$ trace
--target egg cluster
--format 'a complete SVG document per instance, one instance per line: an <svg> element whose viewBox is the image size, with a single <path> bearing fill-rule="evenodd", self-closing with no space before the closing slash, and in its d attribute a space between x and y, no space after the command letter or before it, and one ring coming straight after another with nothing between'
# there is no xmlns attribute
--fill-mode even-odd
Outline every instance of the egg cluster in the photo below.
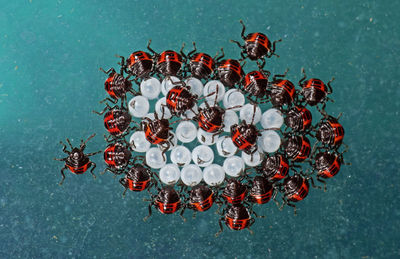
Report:
<svg viewBox="0 0 400 259"><path fill-rule="evenodd" d="M153 206L163 214L181 213L182 218L186 208L198 212L206 211L216 204L222 232L222 221L231 229L238 230L251 227L257 216L253 210L253 206L267 204L272 198L281 210L285 204L294 207L296 213L295 203L305 198L309 191L309 181L314 188L323 188L314 184L314 179L322 183L325 191L326 185L324 178L330 178L337 174L343 162L343 154L346 150L340 151L345 130L335 117L329 115L324 108L332 90L331 85L316 78L307 79L305 72L297 87L283 75L273 75L264 69L267 59L275 55L275 42L270 42L265 34L258 32L245 35L245 27L242 21L243 29L241 35L244 43L231 40L240 47L241 60L225 59L223 50L214 57L197 51L195 43L193 51L185 54L182 48L179 52L168 50L157 54L148 43L147 51L135 51L127 58L120 56L118 73L114 68L102 72L108 74L104 85L109 96L100 102L106 106L98 114L102 115L108 135L105 139L108 145L104 151L105 170L122 177L119 181L126 191L147 191L150 196L149 212ZM67 157L59 160L64 161L65 165L61 172L64 181L64 170L69 169L72 173L81 174L90 168L93 175L94 163L88 158L96 153L84 154L86 143L93 135L86 142L82 141L80 148L74 148L67 138L71 151L66 150L66 145L62 143ZM321 118L319 122L313 124L311 107L315 107ZM244 73L245 62L254 64L257 69L248 73ZM280 204L277 199L278 194L282 200Z"/></svg>

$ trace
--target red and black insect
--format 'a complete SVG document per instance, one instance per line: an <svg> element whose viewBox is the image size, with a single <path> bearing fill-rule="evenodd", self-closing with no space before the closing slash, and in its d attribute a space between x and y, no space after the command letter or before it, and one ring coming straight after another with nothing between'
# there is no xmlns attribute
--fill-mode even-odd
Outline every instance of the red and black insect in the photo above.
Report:
<svg viewBox="0 0 400 259"><path fill-rule="evenodd" d="M336 149L339 148L343 141L344 135L344 129L343 127L338 121L341 115L340 114L338 118L335 118L329 115L325 114L325 116L316 126L317 130L316 135L317 140L321 142L323 144Z"/></svg>
<svg viewBox="0 0 400 259"><path fill-rule="evenodd" d="M86 144L89 140L95 136L93 133L86 141L81 140L81 144L80 144L79 148L72 146L70 141L68 138L66 139L72 151L68 151L66 146L61 140L60 143L63 147L62 151L69 155L65 158L60 159L55 157L54 160L66 162L64 166L61 170L62 179L59 185L62 185L65 178L64 170L69 169L72 173L77 175L82 174L87 171L91 167L90 173L96 178L93 172L96 167L96 165L94 162L90 161L89 156L92 156L96 154L101 153L101 151L85 154L84 149L86 148Z"/></svg>
<svg viewBox="0 0 400 259"><path fill-rule="evenodd" d="M292 135L294 136L289 136L283 144L285 152L286 152L288 158L295 162L301 162L308 158L310 154L311 148L308 138L302 135Z"/></svg>
<svg viewBox="0 0 400 259"><path fill-rule="evenodd" d="M136 78L145 79L149 77L152 73L153 71L153 64L154 64L152 56L148 53L143 51L135 51L126 59L126 63L125 64L124 57L120 56L121 60L121 64L126 72L130 75L134 76Z"/></svg>
<svg viewBox="0 0 400 259"><path fill-rule="evenodd" d="M294 208L294 214L297 215L296 208L296 206L291 202L297 202L302 200L308 195L309 189L309 183L307 179L299 174L298 175L297 173L292 176L287 177L284 181L283 186L284 192L284 196L281 198L283 199L283 203L280 209L282 209L286 204Z"/></svg>
<svg viewBox="0 0 400 259"><path fill-rule="evenodd" d="M169 126L174 124L180 121L180 120L171 123L166 119L164 117L164 108L163 111L161 119L155 111L154 116L155 117L153 120L147 117L144 117L140 124L140 128L145 134L146 139L152 144L159 145L162 147L164 153L169 149L171 145L173 145L172 141L173 135L170 131L173 128ZM130 143L135 147L134 141Z"/></svg>
<svg viewBox="0 0 400 259"><path fill-rule="evenodd" d="M156 196L152 196L151 202L149 205L149 215L144 218L144 222L145 221L152 215L151 207L154 206L163 214L172 214L176 212L183 207L183 205L181 201L180 195L173 187L169 186L163 186L161 190L160 188ZM183 211L182 209L181 213L181 217L184 219L182 215Z"/></svg>
<svg viewBox="0 0 400 259"><path fill-rule="evenodd" d="M166 97L166 103L172 114L178 116L182 115L185 111L192 109L196 103L198 98L197 95L191 93L190 90L190 86L186 86L186 84L182 82L178 82L176 86L169 90Z"/></svg>
<svg viewBox="0 0 400 259"><path fill-rule="evenodd" d="M224 215L219 221L220 231L215 235L218 236L223 230L222 221L226 222L225 223L230 229L235 230L249 229L250 232L252 232L250 229L251 225L255 222L255 219L251 217L251 212L242 204L238 204L236 205L228 206L226 210L225 208L223 214Z"/></svg>
<svg viewBox="0 0 400 259"><path fill-rule="evenodd" d="M276 193L272 183L268 181L266 177L262 176L255 176L251 183L252 186L249 192L249 200L254 203L260 204L264 204L268 202L269 202L272 197L275 199Z"/></svg>
<svg viewBox="0 0 400 259"><path fill-rule="evenodd" d="M247 191L247 187L240 182L240 181L233 179L228 179L226 184L223 190L222 197L229 203L235 205L240 204L246 197Z"/></svg>
<svg viewBox="0 0 400 259"><path fill-rule="evenodd" d="M267 93L269 93L268 87L269 89L268 81L270 74L270 72L265 70L259 71L255 70L247 74L246 75L243 82L243 89L246 93L250 94L246 97L251 101L256 103L260 103L260 101L266 101L268 97ZM252 97L255 97L255 100L252 99Z"/></svg>
<svg viewBox="0 0 400 259"><path fill-rule="evenodd" d="M188 65L186 66L190 71L192 76L198 79L207 79L211 76L215 69L215 62L213 58L209 55L205 53L194 53L197 51L196 47L195 42L193 42L194 50L188 53L187 58L189 60L190 60Z"/></svg>
<svg viewBox="0 0 400 259"><path fill-rule="evenodd" d="M218 62L217 65L218 76L219 80L223 83L224 86L233 87L235 85L240 83L245 74L242 68L242 66L238 60L230 59L226 59L228 60L223 60Z"/></svg>
<svg viewBox="0 0 400 259"><path fill-rule="evenodd" d="M182 56L184 55L183 52L184 44L183 44L179 54L173 50L169 50L165 51L160 54L157 53L153 50L150 47L151 40L149 40L148 45L147 47L150 52L153 53L153 59L156 60L156 71L166 77L175 76L179 74L177 73L181 72L181 70L183 62Z"/></svg>
<svg viewBox="0 0 400 259"><path fill-rule="evenodd" d="M129 76L125 78L123 75L123 71L122 68L120 74L119 74L112 68L106 71L104 69L100 68L101 72L102 71L109 76L108 77L105 82L105 89L109 95L112 99L108 98L107 98L100 102L101 103L107 100L111 102L115 105L120 98L122 103L122 107L126 101L126 94L129 92L135 95L137 95L137 94L132 88L132 84L130 80L128 80Z"/></svg>
<svg viewBox="0 0 400 259"><path fill-rule="evenodd" d="M196 185L198 186L194 186L190 192L189 197L189 203L188 207L196 211L204 212L211 208L216 199L215 194L208 186L202 185Z"/></svg>
<svg viewBox="0 0 400 259"><path fill-rule="evenodd" d="M277 154L275 154L271 156L267 154L265 158L263 160L261 164L262 165L256 168L258 172L263 174L269 182L276 182L281 180L285 178L287 175L289 171L289 162L285 155L276 153Z"/></svg>
<svg viewBox="0 0 400 259"><path fill-rule="evenodd" d="M107 171L109 171L117 175L124 173L125 168L129 165L132 155L130 151L127 147L127 146L119 142L115 142L107 146L105 150L104 151L104 160L107 165L105 169L102 174L103 174Z"/></svg>
<svg viewBox="0 0 400 259"><path fill-rule="evenodd" d="M296 132L304 132L310 129L311 129L312 121L312 115L310 111L306 108L302 106L295 106L289 110L286 115L285 120L285 124Z"/></svg>
<svg viewBox="0 0 400 259"><path fill-rule="evenodd" d="M206 108L198 108L199 111L194 118L198 123L199 128L209 133L213 133L212 138L213 142L214 137L222 132L223 132L224 124L223 125L225 112L228 110L242 107L241 105L235 106L225 109L219 106L217 100L218 96L219 88L217 87L215 92L211 93L215 95L214 105L210 106L206 99L205 102Z"/></svg>
<svg viewBox="0 0 400 259"><path fill-rule="evenodd" d="M257 151L257 147L256 143L257 139L261 134L253 123L256 109L256 105L254 105L254 110L252 120L250 124L247 124L245 120L242 120L241 124L235 124L231 126L231 138L234 145L247 154L252 154L256 152Z"/></svg>
<svg viewBox="0 0 400 259"><path fill-rule="evenodd" d="M145 165L144 161L144 157L135 156L133 164L130 169L126 171L125 177L120 179L120 183L125 187L123 194L124 197L127 190L128 189L132 190L130 191L140 192L146 189L150 189L152 186L158 184L152 176L157 174L150 171L151 170L143 165ZM142 160L141 163L136 163L135 160Z"/></svg>
<svg viewBox="0 0 400 259"><path fill-rule="evenodd" d="M306 77L305 71L303 67L302 72L305 76L299 81L299 85L302 89L300 93L303 95L303 100L301 100L301 102L305 101L308 105L313 106L314 106L320 103L324 104L323 105L322 108L322 112L321 111L317 105L317 108L321 113L326 113L324 111L326 104L326 100L330 100L327 96L327 95L332 93L332 88L330 84L334 79L333 77L326 85L321 79L312 78L305 81Z"/></svg>
<svg viewBox="0 0 400 259"><path fill-rule="evenodd" d="M241 55L244 60L247 56L251 60L257 60L257 63L261 69L265 64L265 57L268 58L272 57L274 55L280 57L275 54L275 46L276 42L280 42L281 39L273 42L272 44L266 35L262 33L258 32L249 34L245 37L245 26L242 20L239 20L243 27L241 34L242 39L245 41L245 45L243 46L237 41L231 40L231 42L236 43L242 50ZM263 63L259 65L258 60L261 59Z"/></svg>
<svg viewBox="0 0 400 259"><path fill-rule="evenodd" d="M274 75L272 82L269 83L270 99L272 104L276 107L280 107L284 105L286 105L290 106L293 102L296 97L296 92L294 84L290 81L286 79L278 79L280 78L284 78L288 71L287 69L283 75Z"/></svg>
<svg viewBox="0 0 400 259"><path fill-rule="evenodd" d="M117 138L122 138L126 135L129 134L130 130L135 128L130 128L131 116L125 109L119 108L118 106L110 107L107 103L106 106L101 112L93 111L95 113L101 115L105 113L104 120L104 125L107 130L110 134L112 138L112 141L108 138L105 140L108 142L113 141ZM107 111L105 114L106 109Z"/></svg>

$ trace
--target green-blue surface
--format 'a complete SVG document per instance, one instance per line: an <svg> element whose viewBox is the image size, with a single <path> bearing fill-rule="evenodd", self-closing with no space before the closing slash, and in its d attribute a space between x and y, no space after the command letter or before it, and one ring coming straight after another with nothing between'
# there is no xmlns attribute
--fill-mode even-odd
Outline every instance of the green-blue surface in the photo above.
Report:
<svg viewBox="0 0 400 259"><path fill-rule="evenodd" d="M399 27L400 1L164 1L38 1L12 1L0 0L0 11L0 253L0 258L138 258L142 257L297 258L400 258L399 233L400 227L398 201L400 164L399 157L400 96L399 79L400 46ZM68 173L65 185L58 187L60 163L51 159L62 154L59 141L71 136L75 143L94 132L102 134L104 130L101 119L90 111L101 108L97 101L104 98L104 76L98 68L115 66L117 53L127 55L134 50L144 49L149 38L153 39L153 49L178 49L182 43L196 42L200 50L214 54L221 46L225 48L227 56L237 57L239 51L228 39L239 39L241 28L239 18L245 21L249 31L264 31L272 39L283 38L276 51L282 57L270 59L266 67L274 73L280 73L290 67L289 77L296 81L301 77L300 68L305 67L310 75L326 80L335 75L333 98L337 101L327 107L331 114L343 113L341 120L346 130L345 142L351 147L345 159L353 164L344 168L330 181L326 193L313 190L299 205L298 216L294 218L292 209L286 208L281 212L271 204L264 211L268 218L257 221L253 228L255 233L226 231L217 239L213 234L218 230L217 217L211 212L197 215L195 221L188 215L186 224L177 215L167 216L156 213L146 224L142 220L148 209L141 200L144 196L131 193L122 200L120 184L110 174L101 176L95 181L88 175L74 177ZM104 143L99 136L88 144L89 151L103 149ZM99 156L95 161L102 170L104 164Z"/></svg>

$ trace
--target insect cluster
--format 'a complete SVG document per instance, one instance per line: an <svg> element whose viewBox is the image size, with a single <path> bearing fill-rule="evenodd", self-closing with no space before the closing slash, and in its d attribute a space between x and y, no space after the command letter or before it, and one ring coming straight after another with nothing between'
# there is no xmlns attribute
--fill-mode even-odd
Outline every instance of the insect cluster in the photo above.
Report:
<svg viewBox="0 0 400 259"><path fill-rule="evenodd" d="M344 163L342 143L344 130L338 119L328 114L325 109L332 92L331 81L325 82L316 78L307 78L304 70L297 86L286 77L286 72L280 75L273 75L265 69L267 59L275 56L275 44L281 40L272 42L261 32L245 34L245 25L240 21L243 27L241 34L243 42L233 41L240 49L240 59L225 59L223 49L213 57L197 50L195 43L191 52L184 54L184 44L179 52L168 50L159 53L152 49L149 42L146 51L135 51L127 57L119 56L119 69L102 70L107 76L104 87L109 96L101 101L105 108L96 114L103 116L104 126L108 133L104 138L108 145L103 152L107 171L121 177L119 181L124 189L123 196L129 190L135 192L145 191L149 193L149 218L153 207L164 214L178 213L183 217L184 211L203 212L216 205L221 233L223 222L232 230L248 229L258 217L252 208L274 201L281 210L286 205L293 207L296 215L296 204L308 195L310 184L314 187L326 190L326 179L336 175ZM65 165L61 172L64 181L64 170L68 169L75 174L81 174L91 168L91 174L96 165L88 158L96 153L84 154L86 143L93 135L75 149L67 138L71 151L61 142L67 157L59 160L64 161ZM256 70L244 73L245 62L255 64ZM316 123L311 111L316 106L314 113L322 118ZM154 110L150 110L150 102L155 103ZM314 180L320 182L323 186L316 186ZM159 98L161 92L164 97Z"/></svg>

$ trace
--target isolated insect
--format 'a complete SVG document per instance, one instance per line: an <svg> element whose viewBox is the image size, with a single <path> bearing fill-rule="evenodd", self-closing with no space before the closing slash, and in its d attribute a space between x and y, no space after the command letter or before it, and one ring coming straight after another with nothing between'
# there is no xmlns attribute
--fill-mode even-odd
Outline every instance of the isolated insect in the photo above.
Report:
<svg viewBox="0 0 400 259"><path fill-rule="evenodd" d="M244 75L244 70L243 72L242 66L238 60L230 59L226 59L228 60L223 60L218 62L217 65L218 77L219 79L225 86L232 87L235 85L240 83Z"/></svg>
<svg viewBox="0 0 400 259"><path fill-rule="evenodd" d="M183 62L182 55L184 55L183 52L184 44L183 44L179 55L177 52L170 50L165 51L160 54L156 53L155 51L150 48L151 40L149 40L148 45L147 47L150 52L153 53L153 57L156 61L156 71L166 77L175 76L181 71L181 69Z"/></svg>
<svg viewBox="0 0 400 259"><path fill-rule="evenodd" d="M66 139L72 151L68 151L66 146L61 140L60 143L63 147L62 151L69 155L65 158L60 159L55 157L54 160L66 162L64 166L61 170L62 179L59 185L62 185L65 178L64 170L69 169L73 173L78 175L83 173L87 171L92 166L90 172L95 179L96 177L93 172L96 167L96 165L94 162L90 161L89 156L92 156L96 154L101 153L101 151L85 154L84 149L86 148L86 144L89 140L95 136L93 133L86 141L81 140L81 144L80 144L79 148L72 146L70 141L68 138Z"/></svg>
<svg viewBox="0 0 400 259"><path fill-rule="evenodd" d="M121 60L121 64L126 72L130 75L132 75L136 78L144 79L148 78L153 71L153 61L152 57L149 53L142 51L136 51L131 54L130 55L125 64L124 57L120 56Z"/></svg>
<svg viewBox="0 0 400 259"><path fill-rule="evenodd" d="M302 89L300 93L305 97L301 101L301 102L305 101L308 105L313 106L314 106L320 103L324 104L323 105L322 108L322 112L317 105L317 109L323 114L326 112L324 111L326 104L326 100L330 100L327 96L327 95L332 93L332 88L330 84L334 79L333 77L326 85L325 85L322 80L316 78L312 78L305 81L306 77L305 71L303 67L302 72L305 76L299 81L299 85Z"/></svg>
<svg viewBox="0 0 400 259"><path fill-rule="evenodd" d="M272 82L269 83L270 97L271 103L272 103L274 107L280 107L284 105L288 105L289 106L293 103L294 99L296 96L296 92L294 84L290 81L286 79L278 79L280 78L284 78L288 71L287 69L283 75L274 75Z"/></svg>
<svg viewBox="0 0 400 259"><path fill-rule="evenodd" d="M293 131L298 132L303 132L311 128L312 122L312 115L310 111L306 108L302 106L295 106L288 111L285 118L285 124L289 127L293 129Z"/></svg>
<svg viewBox="0 0 400 259"><path fill-rule="evenodd" d="M268 181L273 182L279 181L283 179L287 176L289 169L289 164L288 160L285 155L276 153L276 154L272 155L272 156L267 154L265 158L263 160L261 164L261 166L257 167L258 172L263 174L267 179Z"/></svg>
<svg viewBox="0 0 400 259"><path fill-rule="evenodd" d="M268 79L270 75L270 72L265 70L259 71L256 70L251 72L247 74L246 75L243 82L243 88L245 92L249 94L247 98L253 102L258 103L260 103L260 101L266 101L268 96L267 97L268 87Z"/></svg>
<svg viewBox="0 0 400 259"><path fill-rule="evenodd" d="M117 175L124 173L125 168L128 166L132 155L130 151L127 147L127 146L119 142L115 142L107 146L105 150L104 151L104 160L108 167L106 167L102 174L103 174L107 171L109 171Z"/></svg>
<svg viewBox="0 0 400 259"><path fill-rule="evenodd" d="M223 190L222 197L229 203L235 205L239 204L246 198L247 190L246 186L241 183L240 181L233 179L228 179L225 187Z"/></svg>
<svg viewBox="0 0 400 259"><path fill-rule="evenodd" d="M144 222L145 221L152 215L151 207L154 206L163 214L172 214L181 209L182 205L180 195L173 187L169 186L163 186L159 191L157 195L156 196L152 195L151 202L149 205L149 215L144 218ZM182 215L183 211L182 209L181 216L184 219Z"/></svg>
<svg viewBox="0 0 400 259"><path fill-rule="evenodd" d="M308 138L302 135L295 135L293 136L289 136L283 144L285 152L286 152L288 158L292 159L295 162L299 162L303 161L308 158L310 154L311 148Z"/></svg>
<svg viewBox="0 0 400 259"><path fill-rule="evenodd" d="M273 42L272 44L266 35L262 33L258 32L249 34L245 37L245 26L242 20L239 20L243 27L241 34L242 39L245 41L245 45L243 46L237 41L231 40L231 42L236 43L242 50L241 55L244 60L247 56L250 60L257 60L257 64L260 68L264 67L265 63L265 57L268 58L272 57L274 55L280 57L275 54L275 46L276 42L280 42L281 39ZM263 60L261 65L258 61L259 59Z"/></svg>
<svg viewBox="0 0 400 259"><path fill-rule="evenodd" d="M339 148L342 143L344 135L344 129L343 127L338 121L341 115L340 114L338 118L335 118L329 115L325 114L324 113L325 117L316 125L317 130L316 135L317 140L330 147L332 147L336 149Z"/></svg>
<svg viewBox="0 0 400 259"><path fill-rule="evenodd" d="M249 192L249 200L254 203L260 204L264 204L270 201L270 200L273 196L274 192L274 189L272 183L268 181L266 177L262 176L255 176L251 183L252 186Z"/></svg>

